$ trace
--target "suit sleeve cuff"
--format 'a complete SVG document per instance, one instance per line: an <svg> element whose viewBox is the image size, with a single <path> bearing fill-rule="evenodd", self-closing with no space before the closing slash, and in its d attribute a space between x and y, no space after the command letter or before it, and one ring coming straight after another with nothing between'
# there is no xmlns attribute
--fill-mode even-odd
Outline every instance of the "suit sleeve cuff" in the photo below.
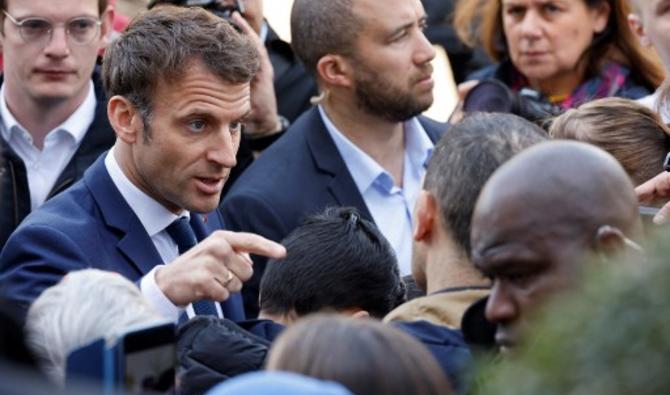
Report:
<svg viewBox="0 0 670 395"><path fill-rule="evenodd" d="M177 322L181 314L184 310L183 308L175 305L165 296L156 283L155 278L155 273L157 269L164 265L159 265L155 267L140 280L140 290L144 297L152 304L159 314L168 319Z"/></svg>

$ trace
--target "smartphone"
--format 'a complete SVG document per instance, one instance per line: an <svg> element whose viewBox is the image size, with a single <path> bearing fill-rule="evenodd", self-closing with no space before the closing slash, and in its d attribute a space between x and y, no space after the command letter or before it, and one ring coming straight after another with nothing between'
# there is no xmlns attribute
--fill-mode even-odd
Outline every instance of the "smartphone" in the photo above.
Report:
<svg viewBox="0 0 670 395"><path fill-rule="evenodd" d="M107 374L106 388L110 390L122 389L126 394L151 392L162 394L170 394L174 392L176 359L175 334L175 325L170 323L131 331L124 334L119 337L116 344L107 355L112 359L109 366L114 366L114 371Z"/></svg>
<svg viewBox="0 0 670 395"><path fill-rule="evenodd" d="M131 328L109 343L103 339L99 339L70 353L66 363L66 386L76 385L86 382L99 385L104 394L133 393L173 394L175 385L176 347L175 324L170 322L156 325Z"/></svg>

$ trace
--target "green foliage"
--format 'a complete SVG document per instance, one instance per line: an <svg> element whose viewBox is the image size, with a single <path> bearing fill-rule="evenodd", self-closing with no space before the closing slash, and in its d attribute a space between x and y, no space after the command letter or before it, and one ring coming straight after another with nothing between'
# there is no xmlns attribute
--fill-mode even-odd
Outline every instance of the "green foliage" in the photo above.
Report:
<svg viewBox="0 0 670 395"><path fill-rule="evenodd" d="M670 234L664 234L647 248L647 263L641 258L628 258L606 264L596 262L580 290L568 296L562 297L546 309L538 324L530 331L534 334L514 360L487 366L481 373L475 393L481 395L647 395L670 394Z"/></svg>

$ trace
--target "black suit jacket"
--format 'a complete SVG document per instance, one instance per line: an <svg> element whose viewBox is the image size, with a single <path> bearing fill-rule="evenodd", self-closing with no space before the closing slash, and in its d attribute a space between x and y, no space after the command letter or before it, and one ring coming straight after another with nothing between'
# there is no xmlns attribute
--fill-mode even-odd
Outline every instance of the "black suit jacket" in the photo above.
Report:
<svg viewBox="0 0 670 395"><path fill-rule="evenodd" d="M2 157L0 165L0 250L3 247L10 235L30 212L31 208L27 174L24 163L19 157L8 145L4 139L0 137L0 153ZM66 189L83 176L84 172L96 159L103 152L107 150L114 144L115 134L109 123L107 115L107 101L97 70L92 76L97 102L94 119L76 152L58 178L47 198L47 200Z"/></svg>
<svg viewBox="0 0 670 395"><path fill-rule="evenodd" d="M355 206L364 218L374 221L355 183L326 128L317 109L313 108L302 115L285 134L256 160L239 179L224 200L221 207L226 227L232 230L254 232L275 241L281 241L309 215L316 214L331 206ZM258 288L266 260L256 257L253 278L244 284L243 293L247 317L251 318L257 315ZM439 137L446 125L421 117L420 122L434 143Z"/></svg>

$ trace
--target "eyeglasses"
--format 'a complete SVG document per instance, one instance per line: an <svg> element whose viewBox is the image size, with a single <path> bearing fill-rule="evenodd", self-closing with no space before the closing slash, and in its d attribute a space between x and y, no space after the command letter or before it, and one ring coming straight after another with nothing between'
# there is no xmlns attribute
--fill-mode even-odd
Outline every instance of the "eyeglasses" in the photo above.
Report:
<svg viewBox="0 0 670 395"><path fill-rule="evenodd" d="M75 44L82 45L88 44L98 35L102 21L96 18L87 16L78 17L71 19L64 23L59 23L55 24L46 19L37 17L31 17L18 21L3 9L3 14L18 28L20 36L26 43L44 45L51 41L54 28L60 26L64 26L67 35Z"/></svg>

